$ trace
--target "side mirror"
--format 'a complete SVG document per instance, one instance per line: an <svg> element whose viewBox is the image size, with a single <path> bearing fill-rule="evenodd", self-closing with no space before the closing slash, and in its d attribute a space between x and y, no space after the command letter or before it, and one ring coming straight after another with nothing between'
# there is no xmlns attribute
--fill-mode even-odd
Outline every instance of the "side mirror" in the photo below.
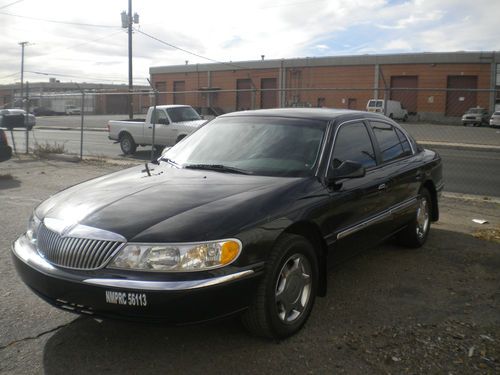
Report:
<svg viewBox="0 0 500 375"><path fill-rule="evenodd" d="M365 168L359 163L354 161L346 160L341 163L339 167L335 168L334 169L331 165L327 173L327 183L332 184L341 179L352 178L360 178L365 176L366 172Z"/></svg>
<svg viewBox="0 0 500 375"><path fill-rule="evenodd" d="M169 120L165 118L161 118L159 119L158 120L158 124L167 125L169 124Z"/></svg>

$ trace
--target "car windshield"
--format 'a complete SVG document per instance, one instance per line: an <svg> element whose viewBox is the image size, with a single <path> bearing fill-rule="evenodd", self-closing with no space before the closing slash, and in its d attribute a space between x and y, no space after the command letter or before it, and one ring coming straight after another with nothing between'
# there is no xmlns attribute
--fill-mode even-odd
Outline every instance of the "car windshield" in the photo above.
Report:
<svg viewBox="0 0 500 375"><path fill-rule="evenodd" d="M165 153L162 157L185 168L213 169L223 172L234 172L273 176L285 176L290 177L311 176L318 159L319 150L323 140L327 122L311 120L269 117L246 117L225 117L216 119L200 129Z"/></svg>
<svg viewBox="0 0 500 375"><path fill-rule="evenodd" d="M172 122L180 122L200 120L201 118L199 115L193 108L189 107L178 107L176 108L169 108L168 107L167 112Z"/></svg>

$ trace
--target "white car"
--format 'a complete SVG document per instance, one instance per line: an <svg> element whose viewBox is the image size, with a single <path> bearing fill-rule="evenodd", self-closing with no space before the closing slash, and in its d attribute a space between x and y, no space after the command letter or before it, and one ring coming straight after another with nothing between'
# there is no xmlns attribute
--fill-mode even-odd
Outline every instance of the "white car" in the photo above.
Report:
<svg viewBox="0 0 500 375"><path fill-rule="evenodd" d="M81 114L81 110L80 108L73 105L67 105L65 109L65 113L68 115L77 115Z"/></svg>
<svg viewBox="0 0 500 375"><path fill-rule="evenodd" d="M493 113L489 121L490 128L491 127L500 127L500 111L497 111Z"/></svg>

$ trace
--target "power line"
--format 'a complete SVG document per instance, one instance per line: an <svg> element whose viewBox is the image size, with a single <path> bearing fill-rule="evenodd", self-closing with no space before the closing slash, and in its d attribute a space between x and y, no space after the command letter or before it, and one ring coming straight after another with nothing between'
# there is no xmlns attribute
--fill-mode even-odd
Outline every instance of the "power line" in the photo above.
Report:
<svg viewBox="0 0 500 375"><path fill-rule="evenodd" d="M170 47L181 51L194 56L213 62L230 66L235 67L241 69L249 69L249 68L239 65L231 63L226 62L222 62L208 57L203 56L172 44L164 41L158 38L144 32L140 30L134 28L134 32L135 31L161 43Z"/></svg>
<svg viewBox="0 0 500 375"><path fill-rule="evenodd" d="M7 4L3 6L0 6L0 9L3 9L16 4L25 0L18 0L16 1L15 1L11 3Z"/></svg>
<svg viewBox="0 0 500 375"><path fill-rule="evenodd" d="M55 20L48 19L44 19L35 17L20 15L9 13L4 12L0 12L1 15L23 18L42 22L46 22L60 24L72 25L88 27L112 28L117 28L120 26L110 25L91 24L85 23L72 22Z"/></svg>
<svg viewBox="0 0 500 375"><path fill-rule="evenodd" d="M19 72L17 72L15 73L1 77L0 78L1 79L3 79L11 77L19 74Z"/></svg>
<svg viewBox="0 0 500 375"><path fill-rule="evenodd" d="M85 45L95 42L103 40L115 35L116 35L122 32L122 30L117 31L98 38L71 46L58 48L46 54L34 56L31 59L36 58L49 56L55 53L60 51L73 49Z"/></svg>

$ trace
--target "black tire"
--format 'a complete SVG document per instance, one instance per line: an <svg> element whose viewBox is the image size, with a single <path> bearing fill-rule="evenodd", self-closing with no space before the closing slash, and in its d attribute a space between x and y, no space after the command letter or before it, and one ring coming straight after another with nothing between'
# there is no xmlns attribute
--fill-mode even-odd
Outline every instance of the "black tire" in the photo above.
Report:
<svg viewBox="0 0 500 375"><path fill-rule="evenodd" d="M123 153L123 154L127 155L131 154L131 155L135 153L137 146L131 135L127 133L125 133L121 135L120 140L120 146Z"/></svg>
<svg viewBox="0 0 500 375"><path fill-rule="evenodd" d="M389 118L392 119L393 119L393 113L390 113Z"/></svg>
<svg viewBox="0 0 500 375"><path fill-rule="evenodd" d="M422 188L419 193L418 204L414 217L407 227L398 234L398 242L402 245L411 248L418 248L424 245L428 237L429 231L430 231L432 202L430 194L426 188Z"/></svg>
<svg viewBox="0 0 500 375"><path fill-rule="evenodd" d="M404 122L406 122L408 119L408 115L404 115L403 119L401 120Z"/></svg>
<svg viewBox="0 0 500 375"><path fill-rule="evenodd" d="M318 285L318 263L316 254L311 243L301 236L293 234L284 234L276 243L267 262L265 274L260 284L250 307L242 316L242 321L247 330L258 336L269 338L281 339L291 336L300 330L307 320L313 307Z"/></svg>
<svg viewBox="0 0 500 375"><path fill-rule="evenodd" d="M179 135L177 139L176 138L176 143L180 142L180 141L186 137L186 135L182 134L184 135Z"/></svg>

